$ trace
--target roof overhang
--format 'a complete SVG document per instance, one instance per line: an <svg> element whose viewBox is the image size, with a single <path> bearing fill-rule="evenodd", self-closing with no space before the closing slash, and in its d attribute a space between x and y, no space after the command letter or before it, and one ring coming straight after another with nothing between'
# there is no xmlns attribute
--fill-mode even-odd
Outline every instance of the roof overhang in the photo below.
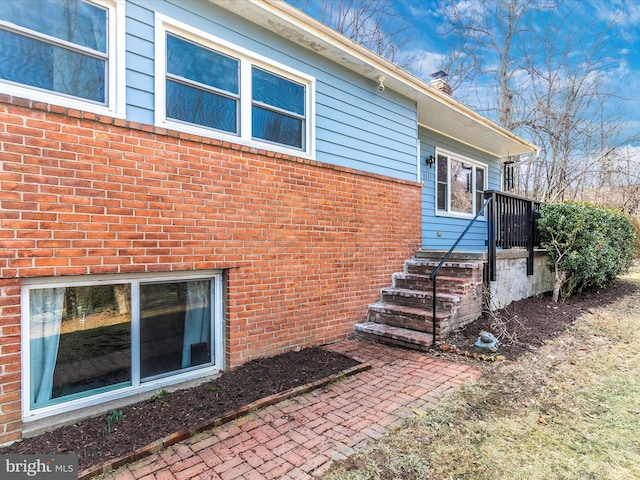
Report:
<svg viewBox="0 0 640 480"><path fill-rule="evenodd" d="M344 67L372 80L372 89L378 86L377 76L385 75L384 86L393 90L416 102L419 125L497 157L511 156L537 152L537 147L472 110L424 81L281 0L209 0L209 1L306 48Z"/></svg>

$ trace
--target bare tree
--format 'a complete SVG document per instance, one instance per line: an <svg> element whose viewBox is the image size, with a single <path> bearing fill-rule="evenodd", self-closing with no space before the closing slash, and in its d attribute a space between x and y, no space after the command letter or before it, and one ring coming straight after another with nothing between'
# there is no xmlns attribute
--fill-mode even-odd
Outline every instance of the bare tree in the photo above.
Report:
<svg viewBox="0 0 640 480"><path fill-rule="evenodd" d="M488 0L461 4L451 0L444 6L445 26L443 30L451 49L443 69L449 69L457 98L483 111L505 127L531 139L541 150L537 161L520 163L517 168L520 193L545 201L551 201L577 198L579 193L602 184L617 158L612 152L629 141L621 136L624 125L621 110L611 106L621 104L623 99L616 93L608 77L620 60L610 47L613 35L613 24L601 29L584 19L576 25L575 18L579 4L570 9L560 9L564 2L525 0ZM463 11L459 5L470 6Z"/></svg>
<svg viewBox="0 0 640 480"><path fill-rule="evenodd" d="M395 2L387 0L298 0L290 2L302 10L311 13L312 7L320 10L312 12L320 21L353 40L403 68L409 70L416 61L416 57L408 57L405 53L405 48L412 40L414 25L410 25L396 13Z"/></svg>
<svg viewBox="0 0 640 480"><path fill-rule="evenodd" d="M523 88L520 84L521 74L526 69L521 40L530 34L529 18L539 9L550 9L555 5L551 2L536 2L532 0L489 0L481 2L458 2L454 0L447 0L443 5L444 22L441 33L449 45L449 52L442 65L444 71L448 71L450 84L456 91L462 91L462 100L479 110L488 113L507 129L513 129L516 125L514 107ZM480 84L486 84L489 78L488 88L478 88Z"/></svg>
<svg viewBox="0 0 640 480"><path fill-rule="evenodd" d="M597 186L604 171L601 167L612 158L609 154L621 138L621 122L616 109L608 108L619 101L605 73L614 69L618 60L604 40L611 38L610 29L598 30L584 22L577 26L566 21L575 12L571 11L564 16L552 15L544 29L537 30L527 41L538 47L527 52L527 69L530 86L526 92L527 108L522 117L522 124L541 148L540 160L529 170L535 175L521 186L525 191L544 201L553 201L574 199L580 190L591 184Z"/></svg>
<svg viewBox="0 0 640 480"><path fill-rule="evenodd" d="M590 202L617 209L634 216L640 216L640 158L637 151L632 151L629 146L622 148L616 148L602 155L602 162L600 166L600 175L595 177L597 181L592 182L575 194L577 200Z"/></svg>

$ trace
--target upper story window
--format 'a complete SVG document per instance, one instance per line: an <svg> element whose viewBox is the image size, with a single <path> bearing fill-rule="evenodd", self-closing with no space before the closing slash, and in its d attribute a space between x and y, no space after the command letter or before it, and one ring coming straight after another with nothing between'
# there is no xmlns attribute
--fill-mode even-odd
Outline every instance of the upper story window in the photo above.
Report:
<svg viewBox="0 0 640 480"><path fill-rule="evenodd" d="M255 138L289 146L299 149L304 149L305 115L305 86L256 67L252 67L252 133Z"/></svg>
<svg viewBox="0 0 640 480"><path fill-rule="evenodd" d="M156 20L156 123L175 129L207 136L215 136L232 141L303 156L313 156L313 99L314 80L310 77L264 58L203 32L194 33L193 29L158 14Z"/></svg>
<svg viewBox="0 0 640 480"><path fill-rule="evenodd" d="M166 34L166 118L236 134L239 132L239 106L240 64L239 60L202 47L171 34Z"/></svg>
<svg viewBox="0 0 640 480"><path fill-rule="evenodd" d="M461 157L443 152L439 152L437 156L437 186L436 190L437 202L437 212L463 216L473 216L482 207L487 178L486 173L486 166Z"/></svg>
<svg viewBox="0 0 640 480"><path fill-rule="evenodd" d="M121 0L23 0L14 2L6 2L0 10L0 92L106 114L118 115L123 109L117 100L118 70L116 66L116 57L124 57L116 51L123 48L124 42L118 41L117 24L122 22L124 8Z"/></svg>

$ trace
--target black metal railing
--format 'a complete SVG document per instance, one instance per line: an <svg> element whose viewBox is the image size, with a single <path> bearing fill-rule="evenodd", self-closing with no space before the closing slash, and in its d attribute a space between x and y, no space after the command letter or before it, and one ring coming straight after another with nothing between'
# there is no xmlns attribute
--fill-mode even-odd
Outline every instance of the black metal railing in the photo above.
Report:
<svg viewBox="0 0 640 480"><path fill-rule="evenodd" d="M539 233L537 222L541 203L513 195L495 191L486 191L484 198L484 203L430 275L433 290L432 307L432 321L433 345L436 341L436 321L437 307L436 303L437 283L437 276L442 267L477 220L487 212L487 267L488 271L485 281L496 281L497 249L526 248L528 252L527 263L527 275L533 275L534 248L540 246Z"/></svg>
<svg viewBox="0 0 640 480"><path fill-rule="evenodd" d="M492 198L488 211L488 236L487 240L488 248L488 281L496 281L496 264L497 248L507 249L516 248L526 248L528 252L527 263L527 275L533 275L534 248L539 246L539 235L537 224L541 203L517 196L494 191L487 191L484 198Z"/></svg>
<svg viewBox="0 0 640 480"><path fill-rule="evenodd" d="M430 275L430 279L432 283L432 296L433 294L432 303L432 344L435 345L436 341L436 321L437 307L436 303L437 281L437 276L441 268L476 221L483 215L488 205L494 200L494 196L486 196L483 204L474 217L457 239L434 270Z"/></svg>

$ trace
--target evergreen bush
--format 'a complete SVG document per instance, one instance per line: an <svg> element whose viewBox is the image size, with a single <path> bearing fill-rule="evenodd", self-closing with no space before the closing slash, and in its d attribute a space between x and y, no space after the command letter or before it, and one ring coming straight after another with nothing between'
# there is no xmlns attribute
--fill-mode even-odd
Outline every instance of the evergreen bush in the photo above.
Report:
<svg viewBox="0 0 640 480"><path fill-rule="evenodd" d="M587 203L567 202L563 203L545 205L541 208L539 226L542 247L548 251L555 270L554 300L567 297L572 293L592 286L603 287L616 276L628 271L633 261L636 249L636 233L629 216L618 210L600 207Z"/></svg>
<svg viewBox="0 0 640 480"><path fill-rule="evenodd" d="M636 236L636 243L635 247L636 251L636 258L640 252L640 218L636 216L631 216L630 219L633 226L635 230Z"/></svg>

